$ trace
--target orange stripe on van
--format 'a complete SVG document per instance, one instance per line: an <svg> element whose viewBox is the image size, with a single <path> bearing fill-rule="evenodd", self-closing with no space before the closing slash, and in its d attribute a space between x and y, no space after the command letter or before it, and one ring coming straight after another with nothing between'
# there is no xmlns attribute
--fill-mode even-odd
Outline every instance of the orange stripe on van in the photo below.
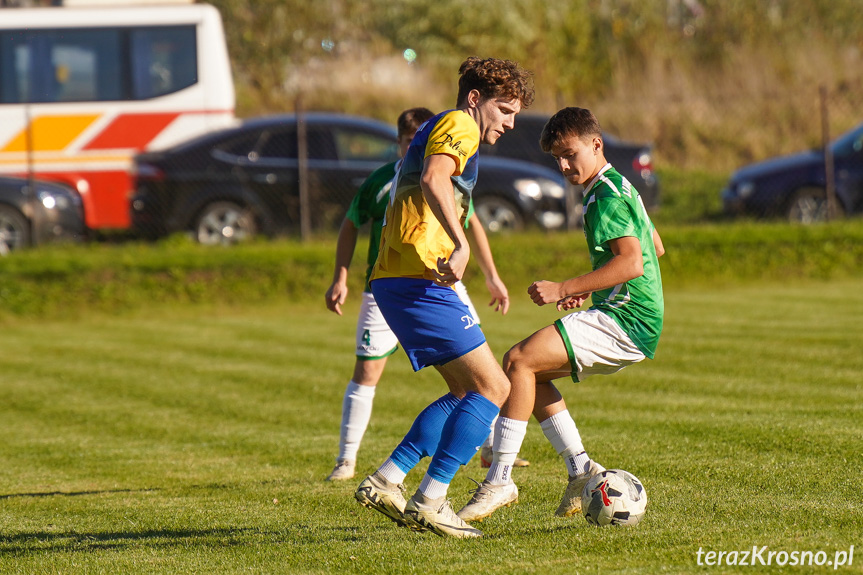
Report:
<svg viewBox="0 0 863 575"><path fill-rule="evenodd" d="M66 148L88 127L97 119L100 115L75 115L73 116L43 116L35 118L30 125L32 147L33 151L60 151ZM28 132L25 128L3 148L0 152L27 152Z"/></svg>
<svg viewBox="0 0 863 575"><path fill-rule="evenodd" d="M109 124L103 131L84 147L85 150L128 148L138 150L144 149L152 140L180 115L179 113L142 113L134 114L130 113L120 115Z"/></svg>

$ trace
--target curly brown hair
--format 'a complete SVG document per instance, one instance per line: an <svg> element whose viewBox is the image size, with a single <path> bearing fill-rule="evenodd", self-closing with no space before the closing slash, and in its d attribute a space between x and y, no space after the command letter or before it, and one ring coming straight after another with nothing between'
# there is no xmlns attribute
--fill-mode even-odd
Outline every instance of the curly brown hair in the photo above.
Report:
<svg viewBox="0 0 863 575"><path fill-rule="evenodd" d="M590 110L576 107L568 107L560 110L549 119L543 128L540 138L540 147L546 153L550 153L553 147L568 138L575 137L580 139L598 137L602 138L602 131L598 120Z"/></svg>
<svg viewBox="0 0 863 575"><path fill-rule="evenodd" d="M459 88L457 100L457 106L462 106L465 102L470 91L477 90L482 98L496 98L519 99L522 108L528 108L534 101L534 89L532 79L532 73L522 68L514 61L492 58L483 59L476 57L469 57L461 65L459 69L460 78L458 84Z"/></svg>

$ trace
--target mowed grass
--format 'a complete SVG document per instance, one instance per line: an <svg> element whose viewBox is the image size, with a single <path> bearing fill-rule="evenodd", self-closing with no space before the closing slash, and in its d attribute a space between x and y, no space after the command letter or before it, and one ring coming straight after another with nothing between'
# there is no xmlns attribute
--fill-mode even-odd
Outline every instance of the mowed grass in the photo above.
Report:
<svg viewBox="0 0 863 575"><path fill-rule="evenodd" d="M863 300L858 279L797 284L753 283L716 289L682 288L667 291L666 327L657 358L610 377L559 382L591 455L606 466L628 469L644 482L650 499L646 517L636 528L592 528L580 517L565 520L553 516L565 483L565 468L533 421L522 452L532 466L516 472L522 500L479 524L487 536L480 540L462 541L404 531L353 501L355 486L391 452L421 408L444 392L442 380L430 369L414 375L401 352L392 357L379 389L356 480L338 484L324 482L336 456L342 395L352 369L356 297L341 318L316 305L154 307L146 311L63 320L11 319L0 329L0 573L717 573L747 571L751 568L698 566L696 552L746 550L767 545L772 551L825 551L827 559L855 545L854 564L838 571L863 573ZM482 308L486 294L473 290L488 338L499 358L510 345L559 316L553 309L532 306L521 289L511 286L516 303L504 319ZM485 476L475 459L459 472L449 494L456 509L468 500L473 479ZM778 567L757 566L757 572L828 572L832 567ZM422 476L423 466L407 476L411 492Z"/></svg>

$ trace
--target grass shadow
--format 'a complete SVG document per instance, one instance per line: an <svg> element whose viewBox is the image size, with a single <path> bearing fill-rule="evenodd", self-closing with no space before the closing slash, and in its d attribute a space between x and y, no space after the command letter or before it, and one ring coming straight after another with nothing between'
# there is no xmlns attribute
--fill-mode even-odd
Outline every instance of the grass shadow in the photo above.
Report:
<svg viewBox="0 0 863 575"><path fill-rule="evenodd" d="M101 550L122 549L144 545L151 547L170 547L179 546L188 547L192 544L221 547L248 544L243 536L249 533L259 533L255 528L216 528L202 530L186 529L172 530L168 529L135 531L81 532L72 531L60 532L37 531L20 533L12 535L0 535L0 553L23 554L38 552L65 552L97 549Z"/></svg>
<svg viewBox="0 0 863 575"><path fill-rule="evenodd" d="M4 500L18 498L39 498L60 496L69 497L125 493L143 493L160 491L162 488L143 488L141 489L124 489L102 490L78 491L66 492L60 491L21 493L17 493L0 495L0 500Z"/></svg>

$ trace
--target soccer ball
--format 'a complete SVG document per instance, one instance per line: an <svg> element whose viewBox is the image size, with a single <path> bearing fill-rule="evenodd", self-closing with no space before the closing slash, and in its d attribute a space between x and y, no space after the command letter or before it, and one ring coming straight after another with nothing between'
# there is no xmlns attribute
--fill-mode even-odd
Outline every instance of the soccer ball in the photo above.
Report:
<svg viewBox="0 0 863 575"><path fill-rule="evenodd" d="M644 515L647 503L647 495L642 483L632 474L624 470L610 469L593 476L587 483L582 492L582 511L588 523L599 526L612 525L635 526Z"/></svg>

